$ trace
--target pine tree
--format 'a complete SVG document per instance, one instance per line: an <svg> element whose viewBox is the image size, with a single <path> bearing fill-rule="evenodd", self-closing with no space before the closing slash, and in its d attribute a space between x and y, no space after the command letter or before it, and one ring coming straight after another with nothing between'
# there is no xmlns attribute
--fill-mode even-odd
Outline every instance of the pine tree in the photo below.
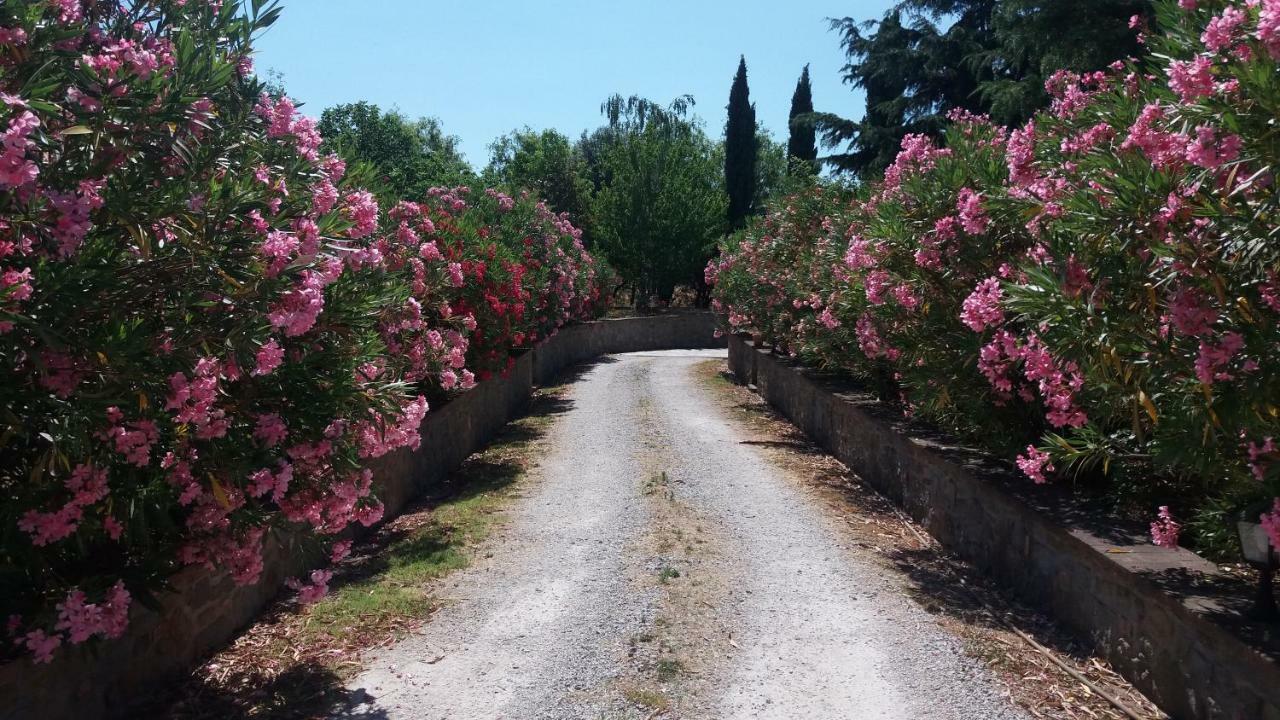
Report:
<svg viewBox="0 0 1280 720"><path fill-rule="evenodd" d="M990 115L997 123L1019 125L1047 103L1043 82L1056 70L1090 71L1102 69L1115 60L1143 54L1134 32L1127 27L1130 15L1151 16L1151 0L904 0L895 4L878 22L847 18L832 20L832 29L838 31L849 62L841 69L845 83L864 90L866 111L862 120L848 120L825 112L812 115L827 147L846 146L846 151L823 158L832 167L862 177L872 177L893 161L905 133L937 135L944 126L947 112L958 109Z"/></svg>
<svg viewBox="0 0 1280 720"><path fill-rule="evenodd" d="M793 174L798 173L811 174L817 170L816 132L812 123L807 121L807 116L814 112L808 64L806 64L799 79L792 98L789 119L790 132L787 151L788 161L788 172ZM799 123L796 118L803 118Z"/></svg>
<svg viewBox="0 0 1280 720"><path fill-rule="evenodd" d="M728 114L725 131L725 180L728 197L728 224L731 231L745 227L747 217L752 213L755 195L757 151L755 107L750 103L745 58L742 57L733 83L727 108Z"/></svg>

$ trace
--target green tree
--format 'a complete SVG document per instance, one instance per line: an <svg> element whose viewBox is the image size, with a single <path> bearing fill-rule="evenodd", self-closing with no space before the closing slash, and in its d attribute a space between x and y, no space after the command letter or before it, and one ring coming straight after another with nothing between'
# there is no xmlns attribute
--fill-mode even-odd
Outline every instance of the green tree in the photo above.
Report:
<svg viewBox="0 0 1280 720"><path fill-rule="evenodd" d="M598 154L601 185L593 202L593 219L599 245L627 283L634 288L637 305L643 305L651 295L667 301L677 285L695 285L717 239L723 234L727 200L723 191L722 154L717 144L708 138L700 123L687 115L693 99L681 98L665 107L641 98L614 96L601 107L609 123L590 136Z"/></svg>
<svg viewBox="0 0 1280 720"><path fill-rule="evenodd" d="M745 56L741 58L731 89L727 111L727 120L725 128L724 171L725 185L728 197L727 217L730 230L736 230L745 226L747 217L752 213L756 197L757 129L754 106L750 103Z"/></svg>
<svg viewBox="0 0 1280 720"><path fill-rule="evenodd" d="M587 163L583 156L567 137L553 129L539 132L526 128L500 137L490 145L491 157L484 174L485 184L505 186L510 189L528 189L544 200L553 211L568 213L577 227L587 230L593 187L587 176Z"/></svg>
<svg viewBox="0 0 1280 720"><path fill-rule="evenodd" d="M348 162L365 164L371 167L382 195L390 199L420 200L432 186L467 184L476 180L475 173L458 150L459 138L445 134L438 120L431 118L408 119L396 110L384 112L375 104L359 102L331 107L323 111L318 127L325 139L325 149L341 154Z"/></svg>
<svg viewBox="0 0 1280 720"><path fill-rule="evenodd" d="M949 112L958 109L989 115L1000 124L1020 124L1046 103L1044 82L1055 70L1096 71L1116 60L1140 54L1141 48L1127 22L1131 15L1151 15L1151 0L916 0L902 0L877 21L863 21L849 17L831 20L832 29L838 31L849 62L841 69L845 83L864 90L866 111L857 122L826 113L813 113L808 119L822 134L825 147L842 150L823 159L834 168L861 177L877 174L893 161L903 136L911 132L938 137Z"/></svg>
<svg viewBox="0 0 1280 720"><path fill-rule="evenodd" d="M762 127L757 130L756 142L758 147L755 177L755 187L756 193L753 205L756 208L764 208L768 201L786 191L789 174L787 147L773 140L768 131Z"/></svg>
<svg viewBox="0 0 1280 720"><path fill-rule="evenodd" d="M789 116L789 137L787 149L788 172L794 174L811 174L817 171L817 151L815 126L807 119L814 111L808 63L806 64L798 81L792 98Z"/></svg>

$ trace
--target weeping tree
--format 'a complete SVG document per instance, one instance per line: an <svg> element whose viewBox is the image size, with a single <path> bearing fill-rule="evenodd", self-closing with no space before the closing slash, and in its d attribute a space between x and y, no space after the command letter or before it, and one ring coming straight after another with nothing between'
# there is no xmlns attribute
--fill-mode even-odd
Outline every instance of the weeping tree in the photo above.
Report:
<svg viewBox="0 0 1280 720"><path fill-rule="evenodd" d="M723 191L722 152L706 134L701 124L689 115L694 100L686 95L665 106L637 97L613 96L601 106L608 123L590 136L600 184L591 209L599 247L633 290L637 306L644 306L651 297L669 301L677 285L691 285L699 278L717 239L723 234L727 199Z"/></svg>

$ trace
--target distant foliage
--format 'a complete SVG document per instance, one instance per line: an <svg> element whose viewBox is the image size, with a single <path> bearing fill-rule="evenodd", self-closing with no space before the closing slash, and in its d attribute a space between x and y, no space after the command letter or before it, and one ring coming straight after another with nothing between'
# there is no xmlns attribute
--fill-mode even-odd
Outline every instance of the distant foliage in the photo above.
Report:
<svg viewBox="0 0 1280 720"><path fill-rule="evenodd" d="M590 208L593 188L588 178L586 157L564 135L554 130L533 131L527 128L500 137L490 145L491 157L484 174L485 184L504 187L514 192L527 189L546 201L548 207L555 213L567 213L571 221L583 231L589 244Z"/></svg>
<svg viewBox="0 0 1280 720"><path fill-rule="evenodd" d="M730 329L751 331L801 357L861 376L909 415L923 416L1008 454L1037 483L1065 476L1106 487L1125 507L1156 515L1156 540L1168 545L1182 528L1211 551L1229 548L1227 521L1240 509L1255 520L1280 492L1280 294L1274 121L1280 114L1280 2L1201 1L1159 4L1159 34L1144 38L1153 51L1150 66L1119 65L1103 73L1057 72L1045 82L1052 106L1013 131L963 111L953 112L939 144L920 134L907 135L882 180L855 194L824 186L777 201L765 218L729 244L707 270ZM1263 516L1280 547L1280 515Z"/></svg>
<svg viewBox="0 0 1280 720"><path fill-rule="evenodd" d="M422 198L431 187L467 184L478 180L470 166L461 155L458 138L446 134L436 118L407 119L397 111L385 111L365 101L331 107L323 111L317 128L325 140L323 150L337 154L353 165L367 165L371 171L369 180L382 199L389 203L404 199Z"/></svg>
<svg viewBox="0 0 1280 720"><path fill-rule="evenodd" d="M684 97L664 107L643 99L613 97L603 107L610 124L597 133L597 160L601 182L593 203L593 221L598 247L635 291L640 304L651 298L668 301L677 285L693 285L724 230L725 207L723 157L716 144L707 137L700 124L686 116L692 101Z"/></svg>

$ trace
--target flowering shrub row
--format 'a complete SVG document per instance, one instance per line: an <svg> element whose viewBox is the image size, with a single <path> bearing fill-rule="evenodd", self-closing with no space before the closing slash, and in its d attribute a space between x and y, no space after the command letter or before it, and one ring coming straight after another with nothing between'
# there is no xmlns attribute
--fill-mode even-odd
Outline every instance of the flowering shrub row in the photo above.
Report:
<svg viewBox="0 0 1280 720"><path fill-rule="evenodd" d="M60 646L123 633L133 600L146 602L176 569L195 564L226 571L239 583L256 582L271 528L288 525L327 540L335 560L350 549L340 535L351 523L371 524L383 514L364 461L420 442L419 426L432 401L474 384L473 372L503 367L511 350L599 308L598 269L569 224L530 198L442 190L382 213L372 195L347 183L342 160L319 154L321 137L288 98L269 96L251 73L250 40L277 16L262 4L212 0L31 0L0 4L0 486L0 618L6 624L0 657L26 652L46 662ZM294 584L304 601L322 595L330 575L323 569Z"/></svg>
<svg viewBox="0 0 1280 720"><path fill-rule="evenodd" d="M1262 515L1276 545L1280 542L1280 481L1280 262L1275 175L1280 149L1273 124L1280 115L1280 0L1181 0L1158 8L1162 32L1144 38L1155 50L1150 68L1124 64L1082 76L1060 71L1047 84L1053 106L1020 128L1008 130L979 117L955 114L941 145L910 135L882 182L853 194L823 185L787 198L744 235L732 240L707 271L730 329L752 331L802 357L860 375L905 409L1006 451L1037 484L1057 476L1102 482L1129 507L1161 508L1152 528L1155 541L1176 545L1183 515L1206 547L1225 540L1224 514L1274 501L1275 512Z"/></svg>

